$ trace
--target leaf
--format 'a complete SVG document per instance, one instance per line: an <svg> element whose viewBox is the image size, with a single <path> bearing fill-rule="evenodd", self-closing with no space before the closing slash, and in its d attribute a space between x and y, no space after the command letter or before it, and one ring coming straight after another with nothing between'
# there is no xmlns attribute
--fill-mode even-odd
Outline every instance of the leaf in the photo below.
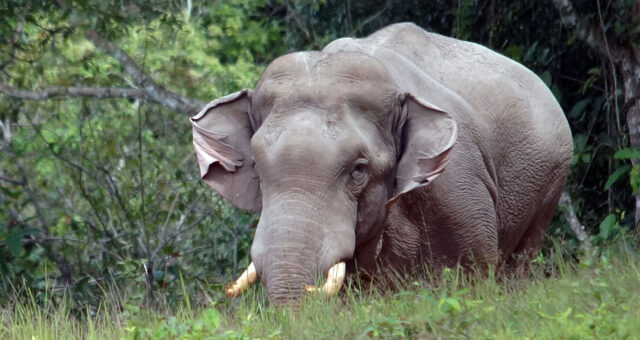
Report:
<svg viewBox="0 0 640 340"><path fill-rule="evenodd" d="M518 46L512 45L510 46L503 51L504 55L508 57L517 61L521 60L522 53L521 49Z"/></svg>
<svg viewBox="0 0 640 340"><path fill-rule="evenodd" d="M548 57L550 50L549 48L544 48L546 49L543 49L541 54L538 58L539 61L549 61L550 59Z"/></svg>
<svg viewBox="0 0 640 340"><path fill-rule="evenodd" d="M461 311L461 306L458 300L453 298L447 298L447 303L451 308L453 311L457 312Z"/></svg>
<svg viewBox="0 0 640 340"><path fill-rule="evenodd" d="M602 71L600 68L593 68L587 71L588 74L592 75L586 80L581 89L582 94L586 93L587 90L600 78Z"/></svg>
<svg viewBox="0 0 640 340"><path fill-rule="evenodd" d="M59 155L62 148L62 146L61 145L56 143L57 144L52 144L52 150L55 155Z"/></svg>
<svg viewBox="0 0 640 340"><path fill-rule="evenodd" d="M439 299L438 307L437 307L440 312L449 314L453 315L458 314L461 310L462 309L461 305L457 299L452 297L443 297Z"/></svg>
<svg viewBox="0 0 640 340"><path fill-rule="evenodd" d="M613 228L616 223L616 218L615 214L609 214L600 224L599 228L600 232L599 231L599 236L605 239L609 237Z"/></svg>
<svg viewBox="0 0 640 340"><path fill-rule="evenodd" d="M44 175L42 176L47 176L51 174L55 171L55 165L52 159L48 158L43 158L38 160L35 167L39 174Z"/></svg>
<svg viewBox="0 0 640 340"><path fill-rule="evenodd" d="M551 73L548 71L546 71L541 74L540 73L540 77L547 87L549 87L551 86L552 78Z"/></svg>
<svg viewBox="0 0 640 340"><path fill-rule="evenodd" d="M527 51L524 56L523 59L525 62L529 62L533 60L533 56L536 50L537 44L538 46L538 41L537 41L533 43Z"/></svg>
<svg viewBox="0 0 640 340"><path fill-rule="evenodd" d="M583 153L586 149L587 141L588 143L588 138L586 135L577 133L579 134L575 134L573 139L574 143L574 151L576 155Z"/></svg>
<svg viewBox="0 0 640 340"><path fill-rule="evenodd" d="M40 263L42 260L45 251L44 248L40 247L34 247L29 253L27 256L27 260L33 263Z"/></svg>
<svg viewBox="0 0 640 340"><path fill-rule="evenodd" d="M159 281L163 279L164 277L164 271L160 270L156 270L154 271L153 272L153 276L156 281Z"/></svg>
<svg viewBox="0 0 640 340"><path fill-rule="evenodd" d="M164 247L163 246L162 253L166 255L171 255L171 254L175 253L175 247L174 249L173 245L168 245Z"/></svg>
<svg viewBox="0 0 640 340"><path fill-rule="evenodd" d="M613 174L611 174L604 186L604 190L609 190L610 187L623 175L627 172L629 171L630 167L629 165L625 165L621 167L619 167L615 170Z"/></svg>
<svg viewBox="0 0 640 340"><path fill-rule="evenodd" d="M640 149L636 148L624 148L619 150L614 154L614 158L617 159L640 159Z"/></svg>
<svg viewBox="0 0 640 340"><path fill-rule="evenodd" d="M17 257L22 255L23 251L22 242L22 231L20 227L15 227L11 229L11 230L5 241L7 247L11 254Z"/></svg>
<svg viewBox="0 0 640 340"><path fill-rule="evenodd" d="M587 71L588 74L600 76L602 73L602 69L599 67L595 67L597 68L592 68Z"/></svg>
<svg viewBox="0 0 640 340"><path fill-rule="evenodd" d="M550 87L550 89L552 93L558 102L561 102L562 100L562 94L560 89L554 84L553 83Z"/></svg>
<svg viewBox="0 0 640 340"><path fill-rule="evenodd" d="M559 314L558 313L558 318L563 319L567 319L568 317L572 312L572 308L570 306L568 309L563 312Z"/></svg>
<svg viewBox="0 0 640 340"><path fill-rule="evenodd" d="M588 104L589 104L590 100L587 98L576 103L571 110L568 115L571 118L575 118L581 115Z"/></svg>
<svg viewBox="0 0 640 340"><path fill-rule="evenodd" d="M58 139L58 137L55 133L51 131L46 129L42 129L41 131L42 137L45 141L46 143L51 144L55 143Z"/></svg>

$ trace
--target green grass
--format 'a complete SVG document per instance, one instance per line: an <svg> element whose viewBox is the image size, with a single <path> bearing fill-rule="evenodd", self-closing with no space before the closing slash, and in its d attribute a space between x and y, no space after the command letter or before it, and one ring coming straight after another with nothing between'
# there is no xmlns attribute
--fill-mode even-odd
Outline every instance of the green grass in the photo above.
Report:
<svg viewBox="0 0 640 340"><path fill-rule="evenodd" d="M296 308L275 309L264 306L259 288L242 298L207 308L196 308L186 303L176 310L160 312L127 304L118 297L105 298L106 304L82 317L73 316L67 303L57 303L55 307L36 303L34 298L1 308L0 339L68 339L75 338L98 339L203 339L218 338L241 339L307 339L410 338L535 339L640 339L640 268L636 251L617 250L577 264L560 260L538 260L530 276L525 279L504 279L499 282L491 278L475 279L462 275L456 270L446 270L437 283L409 282L403 291L381 293L376 291L363 292L350 288L339 298L308 297Z"/></svg>

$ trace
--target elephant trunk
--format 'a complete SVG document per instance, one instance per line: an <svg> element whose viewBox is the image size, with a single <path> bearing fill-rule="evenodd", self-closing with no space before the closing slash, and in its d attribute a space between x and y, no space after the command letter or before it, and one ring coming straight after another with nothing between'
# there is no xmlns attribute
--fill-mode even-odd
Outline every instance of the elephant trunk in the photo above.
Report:
<svg viewBox="0 0 640 340"><path fill-rule="evenodd" d="M299 269L293 271L291 263L279 262L270 266L267 270L268 273L267 278L262 281L268 297L272 304L276 306L295 303L299 300L305 292L304 287L313 282L313 272L308 270Z"/></svg>
<svg viewBox="0 0 640 340"><path fill-rule="evenodd" d="M252 248L252 257L269 300L275 305L296 303L306 292L315 292L312 288L330 273L332 274L328 279L329 285L317 290L331 295L338 290L344 276L344 266L333 269L334 265L352 257L355 244L355 238L352 224L336 227L342 224L330 219L313 218L307 214L297 214L293 216L274 216L265 211L258 227ZM332 228L320 221L331 223Z"/></svg>
<svg viewBox="0 0 640 340"><path fill-rule="evenodd" d="M302 235L294 236L302 232L293 232L291 228L281 228L281 232L276 232L268 247L262 262L262 281L269 299L274 305L286 304L297 301L304 293L305 286L314 284L317 274L318 245L323 242L315 237L313 242L302 242Z"/></svg>

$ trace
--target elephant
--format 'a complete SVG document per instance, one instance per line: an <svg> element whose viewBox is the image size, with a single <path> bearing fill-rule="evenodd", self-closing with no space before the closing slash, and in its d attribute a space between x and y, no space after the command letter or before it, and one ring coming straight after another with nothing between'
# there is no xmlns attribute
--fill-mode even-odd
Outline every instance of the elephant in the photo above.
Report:
<svg viewBox="0 0 640 340"><path fill-rule="evenodd" d="M271 303L277 305L296 303L307 292L336 294L345 277L364 272L377 277L418 268L435 269L461 265L466 268L503 268L509 271L527 267L539 251L568 176L573 153L572 135L563 111L543 81L524 66L481 45L431 33L411 23L397 23L381 29L364 38L340 38L328 44L323 50L289 53L274 60L266 68L253 90L245 89L210 102L191 120L193 139L202 180L238 208L261 213L250 252L252 262L238 280L226 290L229 296L238 296L259 278ZM328 277L322 287L314 286L316 278Z"/></svg>

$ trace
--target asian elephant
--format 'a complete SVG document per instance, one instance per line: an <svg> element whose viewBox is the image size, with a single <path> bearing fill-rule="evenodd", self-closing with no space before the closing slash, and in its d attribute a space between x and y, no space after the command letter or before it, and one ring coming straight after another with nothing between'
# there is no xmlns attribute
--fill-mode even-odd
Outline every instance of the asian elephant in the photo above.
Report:
<svg viewBox="0 0 640 340"><path fill-rule="evenodd" d="M295 301L307 290L333 293L339 289L345 274L360 270L383 276L387 270L402 271L412 267L437 268L459 264L499 268L523 268L538 251L568 175L573 150L571 132L562 110L544 83L527 68L480 45L426 32L412 23L390 25L363 39L344 38L333 41L321 51L298 52L279 57L268 66L253 90L246 89L213 101L191 119L194 143L202 179L238 208L261 213L251 250L252 265L226 293L237 296L259 277L271 302L277 305ZM328 275L327 283L321 288L313 287L315 277Z"/></svg>

